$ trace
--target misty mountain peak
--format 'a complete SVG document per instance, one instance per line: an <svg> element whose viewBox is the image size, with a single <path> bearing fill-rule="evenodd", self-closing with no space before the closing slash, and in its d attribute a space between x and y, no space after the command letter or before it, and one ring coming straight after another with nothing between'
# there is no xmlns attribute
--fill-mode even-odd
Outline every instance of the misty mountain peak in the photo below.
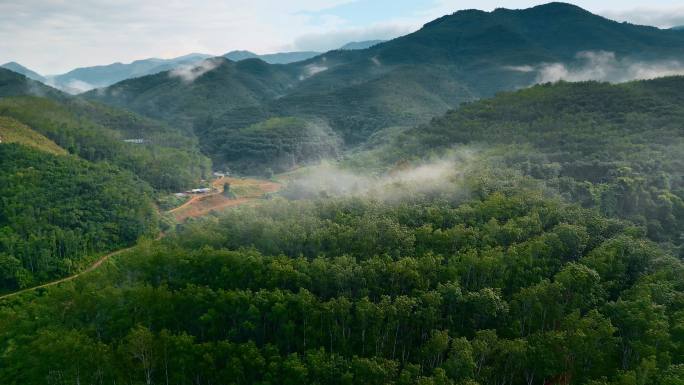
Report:
<svg viewBox="0 0 684 385"><path fill-rule="evenodd" d="M45 79L44 77L36 72L31 70L20 64L14 61L11 61L0 66L2 68L18 73L27 77L28 78L39 81L44 81Z"/></svg>

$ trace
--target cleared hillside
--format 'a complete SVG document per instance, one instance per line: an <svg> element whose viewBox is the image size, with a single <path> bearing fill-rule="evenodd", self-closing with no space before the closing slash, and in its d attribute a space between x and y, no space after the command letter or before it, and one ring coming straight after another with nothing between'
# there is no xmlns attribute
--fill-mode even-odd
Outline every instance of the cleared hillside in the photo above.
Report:
<svg viewBox="0 0 684 385"><path fill-rule="evenodd" d="M36 132L27 126L14 119L0 115L0 143L4 144L11 143L16 143L35 148L42 151L57 155L64 155L68 153L51 140L44 136Z"/></svg>

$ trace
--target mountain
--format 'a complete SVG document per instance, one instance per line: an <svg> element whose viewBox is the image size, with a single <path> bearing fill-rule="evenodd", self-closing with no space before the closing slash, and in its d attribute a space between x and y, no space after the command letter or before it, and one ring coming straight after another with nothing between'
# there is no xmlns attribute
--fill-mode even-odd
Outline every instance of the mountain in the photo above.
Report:
<svg viewBox="0 0 684 385"><path fill-rule="evenodd" d="M342 50L355 50L366 49L381 43L386 42L383 40L367 40L369 41L352 42L348 43L338 49Z"/></svg>
<svg viewBox="0 0 684 385"><path fill-rule="evenodd" d="M0 69L0 164L0 194L3 198L0 216L0 294L73 274L92 263L94 256L135 243L141 236L157 236L160 221L154 199L166 193L194 187L210 174L210 161L199 153L196 139L191 134L139 115L70 96L10 70ZM127 139L141 139L142 143L129 143Z"/></svg>
<svg viewBox="0 0 684 385"><path fill-rule="evenodd" d="M257 54L250 51L242 50L238 50L234 51L231 51L222 56L232 61L239 61L249 59L253 59L258 58L261 56Z"/></svg>
<svg viewBox="0 0 684 385"><path fill-rule="evenodd" d="M302 61L320 55L320 52L310 52L306 51L298 52L288 52L269 54L260 55L247 51L232 51L222 56L233 61L241 61L241 60L258 58L270 64L287 64Z"/></svg>
<svg viewBox="0 0 684 385"><path fill-rule="evenodd" d="M9 69L0 68L0 97L13 96L21 96L25 95L42 96L58 99L65 97L63 93L38 81L29 78L24 75Z"/></svg>
<svg viewBox="0 0 684 385"><path fill-rule="evenodd" d="M218 57L71 97L13 72L0 69L0 131L17 143L0 143L0 385L116 384L347 385L684 385L684 76L667 76L682 70L682 33L614 23L563 3L523 10L465 11L432 22L416 33L362 50L335 50L298 63L271 65L256 57L238 61ZM223 192L193 196L182 209L207 214L187 221L162 209L185 200L171 191L201 175L197 136L203 151L234 173L267 174L268 180L223 178L206 183L224 187ZM69 153L50 154L45 146L58 146ZM658 77L652 80L623 81L635 77ZM133 108L146 118L115 106Z"/></svg>
<svg viewBox="0 0 684 385"><path fill-rule="evenodd" d="M53 141L59 146L88 161L105 161L132 172L159 191L178 191L195 185L210 172L210 162L199 153L197 141L191 133L133 113L73 97L8 70L0 69L0 116L22 124ZM125 143L126 139L142 139L144 143L134 144Z"/></svg>
<svg viewBox="0 0 684 385"><path fill-rule="evenodd" d="M537 82L559 80L553 76L573 76L581 80L596 75L591 69L601 64L613 70L605 80L621 81L635 73L657 75L657 70L684 58L684 36L678 32L615 22L568 4L553 3L522 10L498 9L492 12L470 10L457 12L428 23L417 32L362 50L332 51L301 62L275 66L254 58L238 62L214 60L194 71L195 75L188 82L170 72L126 81L84 96L193 129L203 149L218 164L231 164L225 156L230 150L231 132L274 118L291 116L331 128L348 147L363 143L374 133L390 127L411 126L427 121L464 102L531 85ZM684 69L667 67L670 74Z"/></svg>
<svg viewBox="0 0 684 385"><path fill-rule="evenodd" d="M542 180L569 200L596 209L606 215L630 220L640 225L652 240L666 244L684 257L684 240L680 237L684 229L684 134L684 77L668 77L647 81L632 82L615 85L593 82L546 84L515 92L501 93L495 97L464 105L429 123L409 129L395 136L354 161L360 164L400 164L408 160L429 155L447 154L454 148L473 150L482 166L489 163L500 169L513 168L526 175Z"/></svg>
<svg viewBox="0 0 684 385"><path fill-rule="evenodd" d="M257 108L287 93L297 82L298 72L294 68L277 65L270 65L258 59L251 59L235 62L218 57L206 60L197 67L180 71L171 71L124 81L102 90L91 91L85 94L87 98L98 100L111 105L129 108L144 115L169 121L176 120L174 124L190 129L197 117L209 118L220 115L226 111L245 108Z"/></svg>
<svg viewBox="0 0 684 385"><path fill-rule="evenodd" d="M154 58L139 60L127 64L121 63L79 68L60 75L43 76L15 62L6 63L0 67L5 68L24 75L31 79L39 81L71 94L78 94L92 89L105 87L127 79L135 78L175 69L179 67L195 65L206 59L211 58L212 55L194 53L171 59L162 59ZM287 64L309 59L321 54L320 52L304 51L275 53L262 55L258 55L249 51L232 51L222 56L233 61L239 61L254 58L258 58L270 64ZM354 42L347 44L340 49L346 50L363 49L382 42L378 40L363 42Z"/></svg>
<svg viewBox="0 0 684 385"><path fill-rule="evenodd" d="M15 62L9 62L0 66L1 67L23 75L29 78L38 81L43 82L45 81L45 77Z"/></svg>
<svg viewBox="0 0 684 385"><path fill-rule="evenodd" d="M64 91L74 94L83 92L95 88L105 87L123 80L157 73L170 70L180 66L191 65L199 62L210 57L209 55L195 53L171 59L159 59L155 58L139 60L126 64L120 63L98 66L78 68L64 74L47 77L47 83Z"/></svg>
<svg viewBox="0 0 684 385"><path fill-rule="evenodd" d="M322 52L304 51L288 52L278 53L259 55L252 52L242 50L244 51L232 51L222 56L233 61L239 61L249 59L260 59L270 64L287 64L307 60L322 54ZM339 50L356 50L365 49L384 42L383 40L369 40L371 41L351 42L339 48Z"/></svg>

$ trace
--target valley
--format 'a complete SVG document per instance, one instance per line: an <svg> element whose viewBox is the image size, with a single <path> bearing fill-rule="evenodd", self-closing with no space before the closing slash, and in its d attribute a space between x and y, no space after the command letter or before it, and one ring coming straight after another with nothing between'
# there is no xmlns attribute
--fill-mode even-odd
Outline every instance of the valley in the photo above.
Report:
<svg viewBox="0 0 684 385"><path fill-rule="evenodd" d="M119 15L104 24L89 16L97 26L115 25L133 36L152 25L159 29L119 52L127 58L154 38L211 31L211 40L269 42L272 50L233 51L221 56L177 52L207 52L202 45L183 36L158 59L80 67L59 76L44 76L10 59L0 72L0 384L23 385L681 385L684 377L684 34L672 25L651 26L615 20L567 3L549 3L522 9L461 10L439 17L409 31L399 28L389 40L381 32L393 25L372 23L368 0L290 14L305 5L255 0L254 4L231 7L230 17L215 4L155 4L166 20L146 23L142 4L102 4L103 9L138 9L133 27ZM247 29L239 35L217 32L261 21L270 11L291 22L286 31L276 23L271 27L282 34L314 20L316 28L275 49L279 37ZM198 12L214 5L217 16L198 28ZM356 25L341 22L360 9L367 9ZM177 7L183 8L183 22L170 23ZM50 31L57 37L77 20ZM318 49L312 41L325 41L330 50ZM116 50L118 39L110 39L106 50ZM45 13L67 5L40 6ZM343 26L338 34L316 33ZM397 3L391 12L408 12ZM422 17L436 11L420 8Z"/></svg>

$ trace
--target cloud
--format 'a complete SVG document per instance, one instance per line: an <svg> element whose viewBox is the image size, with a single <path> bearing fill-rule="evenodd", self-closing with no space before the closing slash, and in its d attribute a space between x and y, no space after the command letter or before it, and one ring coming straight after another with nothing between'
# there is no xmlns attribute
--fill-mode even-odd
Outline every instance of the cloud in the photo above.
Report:
<svg viewBox="0 0 684 385"><path fill-rule="evenodd" d="M187 83L191 83L195 81L195 80L208 72L213 70L218 67L222 63L221 59L209 59L205 60L198 64L183 65L178 67L174 69L169 72L169 76L173 78L179 78L183 81Z"/></svg>
<svg viewBox="0 0 684 385"><path fill-rule="evenodd" d="M521 66L506 66L503 68L511 71L526 73L533 72L536 70L535 67L528 65L525 65Z"/></svg>
<svg viewBox="0 0 684 385"><path fill-rule="evenodd" d="M17 61L44 74L62 73L76 67L131 61L151 57L171 58L194 52L203 52L219 56L233 49L247 48L259 53L276 51L280 47L290 43L299 35L321 31L329 27L318 25L300 11L320 10L352 0L290 0L286 1L256 0L247 2L240 0L209 0L198 2L154 0L139 1L135 0L23 0L19 1L0 1L0 62Z"/></svg>
<svg viewBox="0 0 684 385"><path fill-rule="evenodd" d="M418 194L426 194L438 192L445 192L454 193L462 175L472 167L477 167L477 153L474 149L462 148L452 150L448 156L421 164L397 169L380 176L362 172L357 172L342 168L334 164L324 162L320 165L303 170L290 181L287 188L283 193L286 197L295 199L322 196L364 196L387 201L394 201Z"/></svg>
<svg viewBox="0 0 684 385"><path fill-rule="evenodd" d="M545 63L533 66L504 67L508 70L527 73L536 72L535 83L544 83L562 81L569 81L574 82L594 80L616 83L638 80L652 79L665 76L684 75L684 63L675 60L659 61L637 61L627 58L618 59L614 53L603 51L588 51L578 53L576 57L577 61L571 64L557 63Z"/></svg>
<svg viewBox="0 0 684 385"><path fill-rule="evenodd" d="M601 14L606 17L618 21L626 21L634 24L654 26L662 28L667 28L684 25L684 6L675 6L671 7L640 7L624 10L603 11Z"/></svg>
<svg viewBox="0 0 684 385"><path fill-rule="evenodd" d="M0 62L16 61L45 75L61 73L77 67L132 61L151 57L172 58L196 51L219 56L231 50L246 49L260 54L295 49L322 51L337 48L350 41L389 39L415 31L428 21L463 8L491 9L499 5L519 9L539 2L527 0L410 0L383 1L388 6L379 6L380 0L254 0L247 2L240 0L169 1L165 0L20 0L0 0ZM684 8L674 0L670 8L634 8L630 11L623 11L637 4L636 0L613 0L599 3L581 0L578 4L586 7L599 6L622 10L601 12L605 15L640 23L667 26L684 24ZM359 4L351 8L357 11L342 12L337 5ZM367 8L374 12L360 12Z"/></svg>
<svg viewBox="0 0 684 385"><path fill-rule="evenodd" d="M56 83L54 77L47 77L45 84L63 91L70 94L74 95L89 91L97 87L85 81L77 80L71 80L66 83Z"/></svg>
<svg viewBox="0 0 684 385"><path fill-rule="evenodd" d="M328 70L328 67L324 65L313 63L304 67L303 72L299 77L300 81L304 80L324 71Z"/></svg>
<svg viewBox="0 0 684 385"><path fill-rule="evenodd" d="M69 90L73 90L74 93L81 93L89 91L95 88L93 85L84 81L78 80L72 80L66 84L65 88Z"/></svg>
<svg viewBox="0 0 684 385"><path fill-rule="evenodd" d="M342 28L329 31L305 34L296 38L291 48L296 50L313 51L326 51L338 48L349 42L356 41L379 40L389 40L415 31L418 27L413 23L399 23L379 24L366 27L358 27Z"/></svg>

